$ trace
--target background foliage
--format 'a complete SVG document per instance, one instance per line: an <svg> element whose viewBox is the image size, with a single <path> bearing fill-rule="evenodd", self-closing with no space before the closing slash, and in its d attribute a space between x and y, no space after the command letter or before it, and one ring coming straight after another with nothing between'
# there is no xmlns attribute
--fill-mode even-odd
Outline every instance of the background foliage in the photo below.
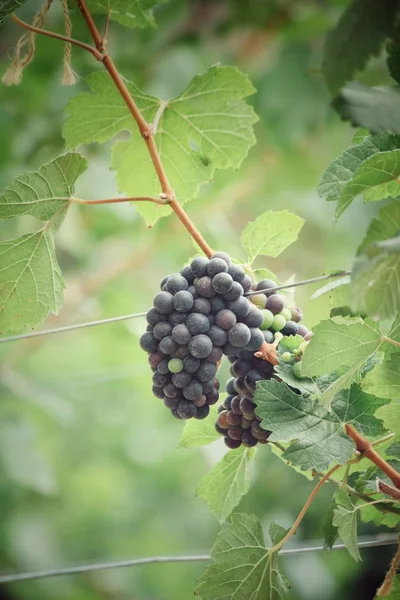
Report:
<svg viewBox="0 0 400 600"><path fill-rule="evenodd" d="M172 421L151 395L147 361L137 342L145 324L139 320L1 347L0 501L2 512L1 563L3 570L33 568L118 557L195 552L210 549L220 525L200 498L192 494L200 478L222 454L222 446L192 450L176 449L182 425ZM123 74L149 94L165 98L178 96L195 75L217 62L233 65L248 73L257 92L249 99L260 119L256 126L257 143L240 169L217 171L214 182L201 188L200 196L186 208L211 245L240 257L239 232L265 210L290 210L306 220L298 241L275 259L259 258L255 266L273 269L283 281L296 273L299 279L317 275L331 268L349 268L371 220L380 208L374 201L363 207L360 200L353 201L333 229L335 206L317 199L316 188L322 171L348 146L354 131L329 108L329 98L321 77L321 49L327 30L335 24L346 2L241 2L234 0L212 2L175 0L155 8L158 33L151 29L125 29L116 24L111 26L109 46ZM68 286L60 316L48 318L48 325L64 324L146 310L164 273L175 272L193 253L193 244L176 219L162 220L148 230L133 206L123 205L112 207L72 207L57 237L58 256ZM36 59L17 88L0 87L1 110L0 183L1 190L19 173L35 169L62 152L63 108L77 90L60 86L62 46L53 40L38 38ZM3 598L110 598L183 599L192 594L193 582L203 572L203 565L162 565L14 585L0 591ZM347 553L313 554L284 559L284 567L293 587L292 598L349 598L371 599L388 561L390 550L363 551L364 563L354 563ZM287 467L264 446L253 463L253 487L239 509L257 514L264 525L276 521L290 526L310 488L306 479ZM116 196L114 174L108 171L110 145L88 145L84 150L90 166L78 183L75 195L85 198ZM334 490L326 487L300 528L296 541L322 538L321 520ZM309 327L329 315L329 296L310 301L310 288L301 288L295 294ZM2 239L23 235L32 223L30 215L0 223ZM384 64L377 57L362 76L363 83L380 85L390 80ZM7 21L1 31L0 50L5 69L8 51L21 32ZM98 68L89 55L73 50L73 66L82 78ZM61 16L55 6L49 15L49 26L61 27ZM376 534L376 527L367 522L360 525L359 535ZM86 37L85 27L75 18L75 36ZM30 2L24 8L26 19L34 13ZM122 134L119 144L128 143Z"/></svg>

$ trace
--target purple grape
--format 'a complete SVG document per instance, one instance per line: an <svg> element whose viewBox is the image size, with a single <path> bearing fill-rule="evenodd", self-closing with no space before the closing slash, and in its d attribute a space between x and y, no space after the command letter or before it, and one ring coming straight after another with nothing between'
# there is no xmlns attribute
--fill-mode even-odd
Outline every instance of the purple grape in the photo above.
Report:
<svg viewBox="0 0 400 600"><path fill-rule="evenodd" d="M216 314L216 325L224 330L228 330L232 328L236 323L237 319L235 314L231 311L227 309L223 309Z"/></svg>

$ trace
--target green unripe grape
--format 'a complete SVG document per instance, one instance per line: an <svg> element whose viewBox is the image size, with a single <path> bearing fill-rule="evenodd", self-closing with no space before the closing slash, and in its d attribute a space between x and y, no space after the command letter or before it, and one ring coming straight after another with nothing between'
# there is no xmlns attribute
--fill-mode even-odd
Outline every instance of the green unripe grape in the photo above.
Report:
<svg viewBox="0 0 400 600"><path fill-rule="evenodd" d="M278 343L278 345L283 338L284 337L282 333L278 332L277 331L274 335L274 341Z"/></svg>
<svg viewBox="0 0 400 600"><path fill-rule="evenodd" d="M290 309L286 308L284 308L281 312L280 314L284 316L287 321L291 320L291 318L292 314Z"/></svg>
<svg viewBox="0 0 400 600"><path fill-rule="evenodd" d="M261 294L256 294L251 297L251 302L260 308L263 309L265 308L267 300L267 296L265 294L259 293Z"/></svg>
<svg viewBox="0 0 400 600"><path fill-rule="evenodd" d="M287 364L292 364L294 360L294 359L293 355L289 352L284 352L281 356L282 361Z"/></svg>
<svg viewBox="0 0 400 600"><path fill-rule="evenodd" d="M300 362L296 362L293 367L293 371L294 375L298 378L302 378L301 370L302 366L302 361L298 361Z"/></svg>
<svg viewBox="0 0 400 600"><path fill-rule="evenodd" d="M170 372L175 374L180 372L184 369L184 365L182 360L178 358L172 358L168 363L168 368Z"/></svg>
<svg viewBox="0 0 400 600"><path fill-rule="evenodd" d="M269 309L264 309L263 311L262 309L263 318L263 322L260 326L260 330L265 330L271 327L274 317L274 316L271 311L267 310Z"/></svg>
<svg viewBox="0 0 400 600"><path fill-rule="evenodd" d="M286 324L286 320L284 316L280 314L279 314L273 317L272 325L271 326L274 331L280 331L284 328Z"/></svg>

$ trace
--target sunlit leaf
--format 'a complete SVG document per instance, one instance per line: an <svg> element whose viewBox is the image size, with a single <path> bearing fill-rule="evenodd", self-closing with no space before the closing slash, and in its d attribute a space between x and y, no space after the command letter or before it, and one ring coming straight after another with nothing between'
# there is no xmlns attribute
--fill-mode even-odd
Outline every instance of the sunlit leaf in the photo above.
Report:
<svg viewBox="0 0 400 600"><path fill-rule="evenodd" d="M241 447L237 449L229 451L199 483L196 490L196 495L201 497L209 506L211 510L220 522L224 522L239 502L244 494L248 491L251 479L250 466L250 461L255 457L255 448L247 448Z"/></svg>
<svg viewBox="0 0 400 600"><path fill-rule="evenodd" d="M396 514L389 512L383 512L377 509L376 505L365 505L359 509L361 521L365 523L374 523L374 525L379 526L383 525L390 528L397 528L400 523L400 508L398 514ZM378 494L374 496L374 500L379 500L380 498L383 500L387 500L388 498L382 494Z"/></svg>
<svg viewBox="0 0 400 600"><path fill-rule="evenodd" d="M336 507L334 510L333 525L338 528L338 534L352 557L357 561L361 560L361 558L358 547L358 541L357 510L346 491L339 489L335 495Z"/></svg>
<svg viewBox="0 0 400 600"><path fill-rule="evenodd" d="M265 546L262 528L257 518L252 515L238 513L231 516L230 522L224 524L211 553L213 562L199 579L195 594L203 600L250 600L283 600L287 597L288 589L286 581L279 571L277 564L277 554L270 551Z"/></svg>
<svg viewBox="0 0 400 600"><path fill-rule="evenodd" d="M67 153L40 167L37 171L24 173L16 178L5 190L0 196L0 220L25 214L29 214L43 221L49 220L68 203L74 192L74 185L77 179L87 168L87 159L77 153Z"/></svg>
<svg viewBox="0 0 400 600"><path fill-rule="evenodd" d="M210 408L210 412L207 418L202 420L192 419L187 421L184 426L178 446L178 447L191 448L203 446L211 443L221 438L221 435L215 430L215 423L217 416L217 405L212 405Z"/></svg>
<svg viewBox="0 0 400 600"><path fill-rule="evenodd" d="M386 360L380 364L377 365L373 370L368 373L362 383L363 389L367 392L382 398L398 399L400 403L400 353L395 353L390 360Z"/></svg>
<svg viewBox="0 0 400 600"><path fill-rule="evenodd" d="M342 14L335 28L326 35L322 68L325 80L330 90L334 95L342 87L345 82L353 78L356 71L364 68L371 55L378 55L385 39L393 30L398 4L397 0L381 0L377 3L372 0L354 0Z"/></svg>
<svg viewBox="0 0 400 600"><path fill-rule="evenodd" d="M400 439L400 404L399 399L392 401L392 403L382 407L377 411L376 416L383 421L385 427L396 435L396 438Z"/></svg>
<svg viewBox="0 0 400 600"><path fill-rule="evenodd" d="M400 202L396 200L380 208L378 217L372 220L365 237L362 243L358 249L359 254L366 249L370 244L394 238L400 230Z"/></svg>
<svg viewBox="0 0 400 600"><path fill-rule="evenodd" d="M110 11L110 15L111 19L127 27L133 28L137 27L141 28L155 25L153 10L155 6L166 0L89 0L88 3L90 10L95 13L106 14Z"/></svg>
<svg viewBox="0 0 400 600"><path fill-rule="evenodd" d="M287 247L297 239L299 232L304 224L304 220L296 215L285 210L277 212L268 211L260 215L255 221L248 223L241 235L241 241L247 255L250 264L260 255L265 255L273 257L277 256Z"/></svg>

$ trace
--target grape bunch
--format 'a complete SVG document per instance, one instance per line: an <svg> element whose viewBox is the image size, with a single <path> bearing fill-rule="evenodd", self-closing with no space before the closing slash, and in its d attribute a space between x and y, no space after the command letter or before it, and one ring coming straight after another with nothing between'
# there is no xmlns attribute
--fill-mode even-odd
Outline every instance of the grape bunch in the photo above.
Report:
<svg viewBox="0 0 400 600"><path fill-rule="evenodd" d="M210 406L219 400L219 384L216 378L217 365L224 354L233 357L242 349L254 354L267 338L259 327L263 320L261 310L244 295L252 289L252 281L241 266L232 263L228 255L222 252L213 254L212 258L196 257L178 273L165 277L161 283L161 291L154 297L153 306L147 313L148 330L140 338L140 345L149 355L148 360L153 372L153 394L160 398L176 418L183 419L193 418L202 419L208 416Z"/></svg>

